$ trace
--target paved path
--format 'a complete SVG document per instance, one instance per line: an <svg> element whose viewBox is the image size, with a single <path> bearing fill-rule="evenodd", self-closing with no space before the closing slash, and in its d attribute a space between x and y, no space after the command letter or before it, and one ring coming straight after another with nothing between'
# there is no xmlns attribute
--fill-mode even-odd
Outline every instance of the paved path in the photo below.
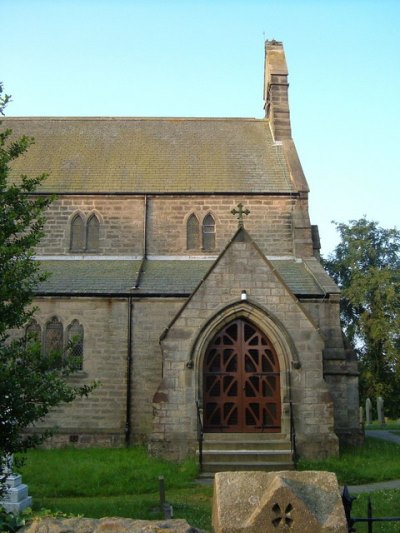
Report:
<svg viewBox="0 0 400 533"><path fill-rule="evenodd" d="M350 494L357 494L389 489L400 489L400 480L390 480L392 481L387 481L375 483L359 485L349 486L348 487ZM394 434L387 430L366 430L365 435L369 437L380 439L387 441L393 442L400 445L400 435Z"/></svg>
<svg viewBox="0 0 400 533"><path fill-rule="evenodd" d="M400 444L400 435L389 432L391 431L385 430L365 430L365 435L369 437L376 438L396 443L396 444Z"/></svg>

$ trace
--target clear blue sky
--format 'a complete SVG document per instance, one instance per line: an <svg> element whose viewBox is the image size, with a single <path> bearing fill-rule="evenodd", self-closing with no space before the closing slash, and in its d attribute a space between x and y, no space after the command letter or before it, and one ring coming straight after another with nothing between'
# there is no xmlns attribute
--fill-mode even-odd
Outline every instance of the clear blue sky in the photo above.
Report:
<svg viewBox="0 0 400 533"><path fill-rule="evenodd" d="M8 116L100 116L213 116L263 117L263 39L283 40L289 71L291 112L293 135L311 189L310 204L312 223L319 225L324 255L331 251L338 239L331 220L343 222L366 215L387 227L399 226L400 192L400 0L20 0L2 0L0 5L2 50L0 58L0 78L14 99L7 109Z"/></svg>

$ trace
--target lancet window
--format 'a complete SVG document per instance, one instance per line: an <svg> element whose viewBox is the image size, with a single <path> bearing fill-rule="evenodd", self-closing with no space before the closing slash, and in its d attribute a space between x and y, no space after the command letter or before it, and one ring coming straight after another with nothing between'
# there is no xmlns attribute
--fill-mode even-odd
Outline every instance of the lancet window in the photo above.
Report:
<svg viewBox="0 0 400 533"><path fill-rule="evenodd" d="M44 347L45 353L50 354L56 352L61 352L63 349L63 326L61 322L57 317L53 317L46 325L44 341Z"/></svg>
<svg viewBox="0 0 400 533"><path fill-rule="evenodd" d="M86 233L86 247L87 251L99 251L99 234L100 226L99 221L95 214L94 214L89 217L87 224Z"/></svg>
<svg viewBox="0 0 400 533"><path fill-rule="evenodd" d="M86 221L82 215L78 213L74 217L71 222L70 252L99 252L99 245L100 223L98 217L93 213Z"/></svg>
<svg viewBox="0 0 400 533"><path fill-rule="evenodd" d="M37 322L36 320L32 320L27 326L25 329L25 337L27 341L30 340L41 341L41 327Z"/></svg>
<svg viewBox="0 0 400 533"><path fill-rule="evenodd" d="M73 320L71 324L67 327L67 337L69 352L68 352L77 362L78 369L82 370L83 364L83 348L84 332L83 327L78 320Z"/></svg>
<svg viewBox="0 0 400 533"><path fill-rule="evenodd" d="M85 245L84 225L84 221L81 215L77 214L72 220L71 225L71 238L70 247L71 251L84 251Z"/></svg>
<svg viewBox="0 0 400 533"><path fill-rule="evenodd" d="M215 220L211 214L207 214L203 220L202 231L202 246L204 251L210 251L215 249Z"/></svg>
<svg viewBox="0 0 400 533"><path fill-rule="evenodd" d="M84 345L84 328L77 319L72 320L66 329L66 333L64 333L64 329L62 321L54 315L46 324L44 328L44 333L42 339L42 329L39 323L34 319L25 327L25 338L27 342L33 339L42 342L43 352L49 355L56 352L68 356L72 356L77 364L76 369L81 371L83 367Z"/></svg>
<svg viewBox="0 0 400 533"><path fill-rule="evenodd" d="M188 218L187 225L187 250L198 250L200 247L199 223L199 222L195 214L193 214Z"/></svg>
<svg viewBox="0 0 400 533"><path fill-rule="evenodd" d="M187 250L208 251L215 250L215 236L216 230L214 217L209 213L204 217L201 225L198 218L193 212L187 220L186 227L186 244Z"/></svg>

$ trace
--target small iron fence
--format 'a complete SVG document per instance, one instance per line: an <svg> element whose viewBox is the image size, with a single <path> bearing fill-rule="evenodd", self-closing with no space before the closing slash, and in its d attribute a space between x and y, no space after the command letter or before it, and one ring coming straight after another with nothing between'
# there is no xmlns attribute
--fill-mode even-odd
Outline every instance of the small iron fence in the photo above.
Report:
<svg viewBox="0 0 400 533"><path fill-rule="evenodd" d="M368 533L373 533L373 522L400 522L400 517L373 517L373 512L371 500L372 499L368 498L367 509L367 517L352 517L351 514L353 501L357 498L350 495L346 485L343 490L342 497L343 504L346 516L348 528L348 533L352 533L357 531L353 526L357 523L367 523L368 527Z"/></svg>
<svg viewBox="0 0 400 533"><path fill-rule="evenodd" d="M293 409L293 405L291 401L290 401L289 405L290 409L290 435L292 454L292 458L295 465L297 464L297 459L296 440L296 436L294 420Z"/></svg>

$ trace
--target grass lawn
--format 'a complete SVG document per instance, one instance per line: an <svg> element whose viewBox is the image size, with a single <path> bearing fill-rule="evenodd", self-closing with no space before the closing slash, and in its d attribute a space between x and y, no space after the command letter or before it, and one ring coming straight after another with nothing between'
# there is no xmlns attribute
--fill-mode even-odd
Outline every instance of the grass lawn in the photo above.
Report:
<svg viewBox="0 0 400 533"><path fill-rule="evenodd" d="M400 446L396 444L373 438L366 438L363 448L348 447L341 450L340 457L327 459L323 461L308 461L300 460L298 466L298 470L327 470L336 473L340 484L345 485L354 485L396 479L400 479Z"/></svg>
<svg viewBox="0 0 400 533"><path fill-rule="evenodd" d="M363 448L348 447L342 450L339 458L333 458L322 461L299 461L298 470L326 470L335 472L341 485L354 485L396 479L400 479L400 445L373 438L366 438ZM400 489L394 490L383 490L368 494L359 494L353 504L352 517L367 517L367 506L368 496L371 497L373 513L374 517L400 516ZM400 533L400 522L387 522L385 523L373 523L373 533ZM368 524L356 523L354 527L358 533L368 533Z"/></svg>
<svg viewBox="0 0 400 533"><path fill-rule="evenodd" d="M397 490L388 490L380 491L369 494L362 494L358 496L353 505L352 517L367 517L367 508L368 496L371 497L373 517L393 517L395 516L400 517L400 490L396 489ZM399 533L400 529L400 522L387 522L383 523L375 522L373 525L373 533ZM357 533L368 533L368 528L367 524L361 523L356 523L354 527Z"/></svg>
<svg viewBox="0 0 400 533"><path fill-rule="evenodd" d="M196 483L198 472L195 461L187 461L181 464L149 458L144 448L134 447L127 449L84 449L32 450L27 455L27 461L21 472L34 500L34 514L44 510L91 517L116 516L145 519L157 519L162 517L159 510L158 476L163 475L165 479L166 499L174 507L174 517L186 519L191 525L211 531L211 519L212 486ZM373 438L366 440L363 448L345 448L340 457L318 462L300 461L298 470L328 470L336 473L340 483L349 485L400 478L400 446ZM372 497L374 516L400 516L400 490L374 492ZM353 505L353 516L366 516L366 495L360 495ZM373 532L400 532L400 523L374 524ZM357 533L368 530L363 524L356 524Z"/></svg>
<svg viewBox="0 0 400 533"><path fill-rule="evenodd" d="M373 421L372 424L369 424L365 425L365 429L368 430L396 430L400 431L400 422L396 420L388 420L385 424L381 424L377 421Z"/></svg>
<svg viewBox="0 0 400 533"><path fill-rule="evenodd" d="M211 509L212 487L194 483L199 471L194 461L187 461L181 464L150 458L143 447L134 447L126 449L77 449L69 448L53 450L33 450L28 453L26 463L21 470L24 482L29 484L29 492L33 497L33 509L34 513L44 510L97 518L105 516L116 516L145 519L155 519L162 518L159 508L159 476L164 475L167 502L173 504L174 518L184 518L192 525L205 529L211 530Z"/></svg>

